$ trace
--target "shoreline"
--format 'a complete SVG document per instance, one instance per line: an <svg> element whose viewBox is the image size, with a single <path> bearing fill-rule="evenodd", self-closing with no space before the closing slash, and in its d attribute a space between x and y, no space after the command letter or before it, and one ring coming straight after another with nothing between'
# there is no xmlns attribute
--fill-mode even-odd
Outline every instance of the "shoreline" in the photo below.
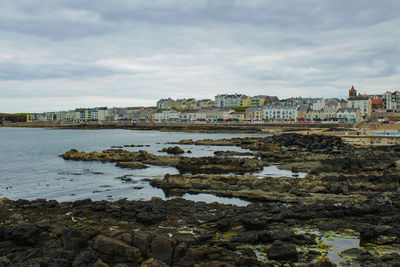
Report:
<svg viewBox="0 0 400 267"><path fill-rule="evenodd" d="M85 123L81 124L67 123L13 123L0 125L0 127L41 128L68 129L96 130L99 129L116 129L139 130L152 130L172 132L198 132L221 133L269 133L267 132L275 133L299 131L310 131L319 130L320 132L336 130L340 132L351 131L354 125L353 123L306 123L302 124L298 123L275 123L228 123L224 124L220 123Z"/></svg>
<svg viewBox="0 0 400 267"><path fill-rule="evenodd" d="M105 150L101 152L88 152L72 149L60 155L64 160L109 162L121 167L135 169L150 165L174 167L179 170L179 174L150 179L150 184L170 194L202 193L225 197L233 197L255 201L245 206L228 205L217 203L196 202L179 198L165 201L155 197L148 201L122 199L114 201L93 201L89 199L61 202L53 200L38 199L33 201L0 199L0 256L0 266L23 266L23 264L55 266L153 266L231 266L269 266L287 264L302 266L317 266L316 262L345 261L347 265L389 265L400 264L400 256L395 252L400 250L400 227L398 223L400 211L400 191L398 187L400 179L400 146L351 146L336 136L309 134L284 133L279 135L192 140L188 139L164 144L176 146L188 144L195 146L234 146L249 150L244 158L240 152L229 151L209 157L193 157L181 155L181 151L175 147L166 147L167 154L155 155L144 150L130 151L122 148ZM307 173L301 177L276 177L250 174L275 164L294 173ZM339 249L350 244L351 249Z"/></svg>

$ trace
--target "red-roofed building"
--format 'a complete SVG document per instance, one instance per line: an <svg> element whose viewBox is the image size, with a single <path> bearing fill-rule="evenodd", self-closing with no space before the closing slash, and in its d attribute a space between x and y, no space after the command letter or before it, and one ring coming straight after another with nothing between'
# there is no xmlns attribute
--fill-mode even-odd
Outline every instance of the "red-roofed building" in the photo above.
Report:
<svg viewBox="0 0 400 267"><path fill-rule="evenodd" d="M367 116L370 117L371 117L372 114L377 111L382 111L383 109L383 98L377 97L373 97L368 100L368 112Z"/></svg>

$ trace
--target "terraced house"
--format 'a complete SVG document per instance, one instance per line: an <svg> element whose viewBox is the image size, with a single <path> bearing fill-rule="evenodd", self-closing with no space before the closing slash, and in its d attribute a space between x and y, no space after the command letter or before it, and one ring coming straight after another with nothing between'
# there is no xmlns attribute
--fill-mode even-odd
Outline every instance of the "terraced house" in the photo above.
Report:
<svg viewBox="0 0 400 267"><path fill-rule="evenodd" d="M299 106L298 104L294 104L289 102L279 102L277 103L272 103L264 106L263 109L263 118L268 121L295 121L296 119L296 111Z"/></svg>

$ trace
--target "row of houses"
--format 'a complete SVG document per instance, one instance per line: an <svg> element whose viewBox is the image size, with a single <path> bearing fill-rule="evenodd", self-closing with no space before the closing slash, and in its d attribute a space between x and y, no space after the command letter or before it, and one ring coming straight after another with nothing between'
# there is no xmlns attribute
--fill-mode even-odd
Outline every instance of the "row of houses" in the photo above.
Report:
<svg viewBox="0 0 400 267"><path fill-rule="evenodd" d="M221 108L194 110L182 111L178 111L174 109L164 110L156 112L154 118L154 122L220 122L225 121L246 122L244 121L253 122L271 121L278 122L317 121L348 121L357 122L361 121L360 111L358 109L348 108L338 108L332 113L322 110L317 111L309 108L307 105L300 105L292 103L273 103L263 107L249 107L242 111L236 111L230 108Z"/></svg>
<svg viewBox="0 0 400 267"><path fill-rule="evenodd" d="M73 110L69 111L49 112L28 114L26 121L29 122L52 122L56 121L63 122L73 122L77 123L86 122L119 121L153 121L156 109L151 107L148 108L144 107L135 107L117 108L98 107L94 108L80 108Z"/></svg>
<svg viewBox="0 0 400 267"><path fill-rule="evenodd" d="M382 95L374 95L358 94L353 85L346 100L334 98L329 99L296 97L280 100L275 96L259 95L250 97L243 94L218 94L213 101L209 99L197 100L193 98L174 100L170 98L158 100L156 107L135 107L113 108L102 107L90 108L80 108L70 111L50 112L31 114L27 115L26 121L31 122L36 121L43 122L56 121L77 122L128 121L154 121L158 122L179 121L185 122L202 121L307 121L351 121L358 122L380 118L385 118L392 114L399 116L400 110L400 92L387 92Z"/></svg>
<svg viewBox="0 0 400 267"><path fill-rule="evenodd" d="M254 96L249 96L242 94L218 94L213 101L211 99L207 99L197 100L193 98L183 99L177 99L175 100L170 98L160 99L156 104L157 109L169 109L173 108L181 110L188 110L205 109L227 107L235 108L236 107L261 107L267 104L277 102L280 100L275 96L260 95Z"/></svg>

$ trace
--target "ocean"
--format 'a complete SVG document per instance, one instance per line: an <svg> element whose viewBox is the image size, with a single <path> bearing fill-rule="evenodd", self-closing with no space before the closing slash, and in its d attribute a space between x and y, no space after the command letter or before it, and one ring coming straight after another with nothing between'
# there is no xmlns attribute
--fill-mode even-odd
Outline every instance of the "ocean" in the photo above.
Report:
<svg viewBox="0 0 400 267"><path fill-rule="evenodd" d="M134 170L116 167L114 163L108 163L65 160L58 156L73 148L82 151L101 151L109 149L113 146L133 145L143 145L143 147L124 147L123 149L132 151L145 150L152 154L167 155L159 151L164 147L171 146L166 142L176 142L182 139L216 139L252 136L252 134L219 134L175 132L143 131L115 129L105 130L74 130L35 128L24 128L0 127L0 198L5 197L12 199L26 199L31 200L39 198L52 199L59 201L72 201L87 198L94 200L107 200L111 201L126 198L132 200L148 200L155 196L164 199L169 199L175 196L166 196L162 190L151 186L144 179L162 177L167 173L172 174L178 174L178 170L172 167L152 166L146 169ZM221 150L248 151L237 147L179 145L186 151L191 150L192 154L183 154L191 157L212 156L214 151ZM222 198L208 194L193 195L186 194L180 197L190 200L240 205L245 205L249 203L239 199ZM128 176L133 182L125 182L120 179L121 176Z"/></svg>

